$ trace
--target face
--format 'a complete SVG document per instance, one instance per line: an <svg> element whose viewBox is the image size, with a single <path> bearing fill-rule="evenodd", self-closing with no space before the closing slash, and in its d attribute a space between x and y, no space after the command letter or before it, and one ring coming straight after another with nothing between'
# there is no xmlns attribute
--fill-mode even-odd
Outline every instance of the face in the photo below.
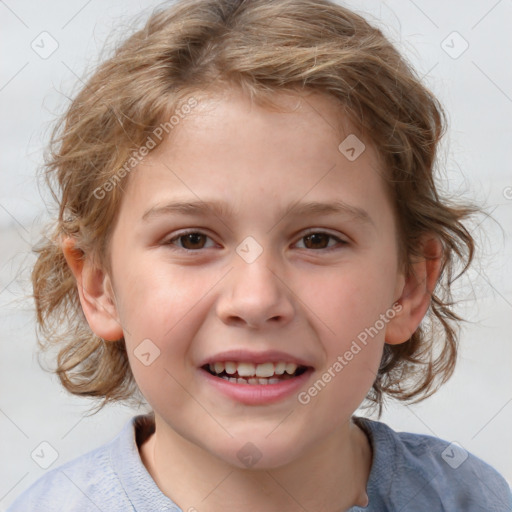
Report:
<svg viewBox="0 0 512 512"><path fill-rule="evenodd" d="M111 241L112 286L133 372L140 389L156 413L157 426L234 465L243 467L245 450L263 455L262 464L272 468L297 459L342 429L367 394L376 376L388 327L398 310L392 308L405 282L399 271L395 222L377 156L369 141L357 133L327 95L275 95L290 112L276 112L256 106L235 90L200 101L197 107L173 129L172 135L131 172Z"/></svg>

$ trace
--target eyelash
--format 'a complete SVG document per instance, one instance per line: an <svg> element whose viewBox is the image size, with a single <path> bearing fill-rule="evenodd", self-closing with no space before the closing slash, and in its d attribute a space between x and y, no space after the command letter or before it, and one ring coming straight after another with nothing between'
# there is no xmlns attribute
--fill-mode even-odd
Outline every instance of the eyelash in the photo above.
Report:
<svg viewBox="0 0 512 512"><path fill-rule="evenodd" d="M193 234L201 235L211 239L212 238L200 231L196 230L191 230L183 232L164 242L164 245L169 246L174 246L173 249L180 250L190 253L195 252L199 252L205 248L197 249L187 249L182 247L175 246L175 244L173 242L182 238L188 235ZM340 248L348 244L348 242L327 232L319 231L313 231L306 232L299 240L301 240L309 236L317 234L327 235L329 238L333 239L341 245L341 247L331 247L320 249L308 249L311 251L322 251L329 252Z"/></svg>

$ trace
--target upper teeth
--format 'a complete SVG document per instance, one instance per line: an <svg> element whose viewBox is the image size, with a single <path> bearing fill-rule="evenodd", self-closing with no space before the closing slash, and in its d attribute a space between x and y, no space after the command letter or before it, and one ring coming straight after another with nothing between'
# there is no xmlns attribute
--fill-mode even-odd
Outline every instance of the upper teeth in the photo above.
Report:
<svg viewBox="0 0 512 512"><path fill-rule="evenodd" d="M294 374L298 366L294 363L289 363L281 362L275 363L269 362L257 364L242 362L236 362L228 361L226 362L220 362L210 363L209 367L211 371L220 374L225 371L227 374L231 375L237 373L241 377L251 377L255 376L264 378L273 376L274 375L283 375L285 372L290 375Z"/></svg>

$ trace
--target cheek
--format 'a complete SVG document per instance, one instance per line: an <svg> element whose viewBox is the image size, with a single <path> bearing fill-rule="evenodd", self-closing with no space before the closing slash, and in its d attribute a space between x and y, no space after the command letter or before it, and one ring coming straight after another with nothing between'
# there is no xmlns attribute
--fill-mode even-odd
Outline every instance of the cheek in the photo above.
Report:
<svg viewBox="0 0 512 512"><path fill-rule="evenodd" d="M309 418L313 417L319 428L326 422L334 422L342 419L353 412L363 401L376 378L382 355L385 339L385 327L389 318L385 316L392 306L392 289L389 277L384 274L381 268L368 266L359 270L354 267L345 275L340 274L336 279L325 279L324 284L328 288L324 296L318 295L317 307L323 324L330 328L323 328L322 343L325 354L324 363L311 387L305 390L300 403L311 408Z"/></svg>
<svg viewBox="0 0 512 512"><path fill-rule="evenodd" d="M120 315L125 333L125 339L133 375L142 393L153 408L162 408L162 399L165 406L183 410L191 404L182 388L189 389L191 374L187 370L189 347L198 325L197 318L197 307L205 293L205 281L198 276L191 277L189 272L178 272L169 265L155 264L148 264L137 266L136 262L130 262L132 268L141 269L127 276L119 290L122 297ZM208 280L206 285L211 286Z"/></svg>
<svg viewBox="0 0 512 512"><path fill-rule="evenodd" d="M313 275L302 274L298 281L296 289L304 291L298 295L301 300L315 315L323 325L327 334L343 340L354 337L362 330L373 325L379 317L389 309L392 305L395 283L393 262L384 263L377 258L373 262L368 257L360 262L352 262L334 269L327 269L323 272L317 272Z"/></svg>
<svg viewBox="0 0 512 512"><path fill-rule="evenodd" d="M189 370L193 364L192 357L193 341L211 305L206 291L214 288L225 273L194 268L178 268L161 261L138 266L134 260L128 262L132 269L137 268L142 270L127 275L118 290L121 298L120 315L125 333L125 339L133 374L140 389L151 405L157 406L151 399L158 400L164 388L166 392L165 403L174 407L187 407L186 394L183 389L191 389L195 374ZM155 358L148 367L144 365L146 361ZM140 358L142 352L151 355Z"/></svg>
<svg viewBox="0 0 512 512"><path fill-rule="evenodd" d="M127 331L133 335L148 337L153 336L157 340L162 341L175 330L179 330L180 324L199 303L204 296L206 291L214 285L217 279L209 273L197 271L193 272L189 269L180 269L164 262L152 260L142 262L138 262L133 260L124 262L131 269L131 273L126 273L118 289L120 299L118 304L120 316Z"/></svg>

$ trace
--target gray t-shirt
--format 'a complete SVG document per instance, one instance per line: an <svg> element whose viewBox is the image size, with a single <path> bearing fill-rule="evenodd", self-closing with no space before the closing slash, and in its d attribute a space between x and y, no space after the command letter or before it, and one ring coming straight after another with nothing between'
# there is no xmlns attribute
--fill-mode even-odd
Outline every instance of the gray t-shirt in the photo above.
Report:
<svg viewBox="0 0 512 512"><path fill-rule="evenodd" d="M475 456L448 442L431 436L408 433L396 432L383 423L355 416L354 420L367 434L373 449L372 465L367 488L369 504L366 508L352 507L349 512L383 512L388 511L443 512L497 512L512 511L512 493L505 480L490 466ZM154 429L153 418L149 415L132 418L115 439L101 447L45 474L17 499L7 512L99 512L181 512L180 508L161 492L145 468L139 455L138 446Z"/></svg>

